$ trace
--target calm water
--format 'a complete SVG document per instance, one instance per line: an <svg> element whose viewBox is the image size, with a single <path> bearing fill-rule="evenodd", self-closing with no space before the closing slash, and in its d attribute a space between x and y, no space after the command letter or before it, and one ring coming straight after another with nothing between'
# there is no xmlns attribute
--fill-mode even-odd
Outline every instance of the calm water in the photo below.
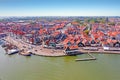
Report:
<svg viewBox="0 0 120 80"><path fill-rule="evenodd" d="M6 55L4 50L0 47L0 80L120 80L120 55L116 55L110 54L112 55L98 54L94 54L94 56L96 56L98 60L94 61L89 61L75 62L75 59L78 58L87 57L87 55L85 54L74 57L69 56L67 57L46 57L36 56L28 57L22 56L17 54L9 56L10 55Z"/></svg>

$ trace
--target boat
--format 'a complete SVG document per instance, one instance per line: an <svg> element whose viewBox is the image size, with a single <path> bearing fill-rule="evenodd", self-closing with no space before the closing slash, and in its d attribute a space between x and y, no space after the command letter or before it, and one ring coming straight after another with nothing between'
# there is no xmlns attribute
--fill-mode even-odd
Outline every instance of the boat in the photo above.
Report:
<svg viewBox="0 0 120 80"><path fill-rule="evenodd" d="M7 54L10 55L20 52L19 51L18 49L9 49L11 50L7 50Z"/></svg>
<svg viewBox="0 0 120 80"><path fill-rule="evenodd" d="M24 53L24 56L31 56L32 54L32 52L31 51L27 51L25 55Z"/></svg>
<svg viewBox="0 0 120 80"><path fill-rule="evenodd" d="M24 49L18 54L25 56L31 56L32 54L32 52L30 51L24 51Z"/></svg>
<svg viewBox="0 0 120 80"><path fill-rule="evenodd" d="M74 56L78 55L83 54L83 53L76 49L74 50L65 50L64 53L65 53L69 56Z"/></svg>
<svg viewBox="0 0 120 80"><path fill-rule="evenodd" d="M72 46L67 46L64 52L68 55L71 56L75 56L79 54L83 54L83 53L79 51L81 50L79 50L77 45L70 45Z"/></svg>

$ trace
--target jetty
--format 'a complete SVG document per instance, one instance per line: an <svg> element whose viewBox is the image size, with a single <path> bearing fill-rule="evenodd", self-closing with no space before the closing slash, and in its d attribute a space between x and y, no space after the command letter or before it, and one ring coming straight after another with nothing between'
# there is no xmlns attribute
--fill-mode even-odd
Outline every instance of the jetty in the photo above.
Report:
<svg viewBox="0 0 120 80"><path fill-rule="evenodd" d="M96 57L91 54L88 52L87 55L91 58L87 58L75 59L75 61L85 61L96 60Z"/></svg>

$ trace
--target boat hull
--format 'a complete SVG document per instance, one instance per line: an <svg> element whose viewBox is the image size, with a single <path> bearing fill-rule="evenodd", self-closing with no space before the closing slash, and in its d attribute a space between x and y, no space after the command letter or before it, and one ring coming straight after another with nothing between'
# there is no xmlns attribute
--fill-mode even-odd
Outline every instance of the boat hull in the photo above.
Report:
<svg viewBox="0 0 120 80"><path fill-rule="evenodd" d="M19 50L15 49L11 49L13 50L8 50L7 53L9 55L15 54L19 52Z"/></svg>

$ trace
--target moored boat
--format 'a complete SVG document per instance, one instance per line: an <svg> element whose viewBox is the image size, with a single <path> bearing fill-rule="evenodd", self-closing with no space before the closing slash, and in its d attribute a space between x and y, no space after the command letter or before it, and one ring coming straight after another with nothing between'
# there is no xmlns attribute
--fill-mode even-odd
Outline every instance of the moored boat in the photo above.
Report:
<svg viewBox="0 0 120 80"><path fill-rule="evenodd" d="M18 54L25 56L31 56L32 54L32 52L30 51L25 51L24 49Z"/></svg>
<svg viewBox="0 0 120 80"><path fill-rule="evenodd" d="M7 50L7 54L10 55L20 52L19 51L18 49L9 49L11 50Z"/></svg>

